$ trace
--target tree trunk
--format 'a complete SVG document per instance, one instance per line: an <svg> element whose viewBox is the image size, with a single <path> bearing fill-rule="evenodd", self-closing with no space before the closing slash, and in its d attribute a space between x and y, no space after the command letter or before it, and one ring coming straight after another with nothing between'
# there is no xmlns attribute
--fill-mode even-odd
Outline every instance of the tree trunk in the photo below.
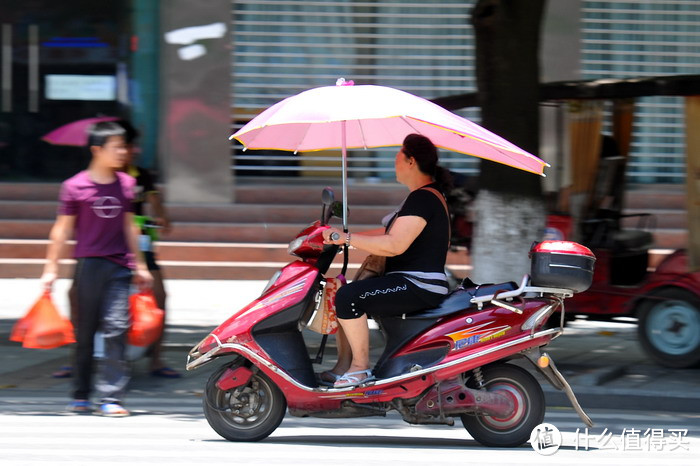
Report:
<svg viewBox="0 0 700 466"><path fill-rule="evenodd" d="M537 154L539 150L539 49L540 27L546 0L479 0L472 13L471 21L475 29L476 53L477 98L481 109L482 125L531 153ZM472 279L478 283L518 280L529 271L528 251L532 243L541 239L545 221L545 216L540 177L504 165L482 160L479 180L480 190L475 203L475 229L471 255L473 268Z"/></svg>

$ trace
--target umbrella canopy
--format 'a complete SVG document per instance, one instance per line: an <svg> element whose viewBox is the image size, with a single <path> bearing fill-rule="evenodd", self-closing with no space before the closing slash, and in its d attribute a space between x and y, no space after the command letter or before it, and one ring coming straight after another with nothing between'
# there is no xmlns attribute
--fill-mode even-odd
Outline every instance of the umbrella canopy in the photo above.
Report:
<svg viewBox="0 0 700 466"><path fill-rule="evenodd" d="M264 111L230 137L239 140L247 149L272 149L299 152L330 149L371 148L401 145L406 135L413 133L422 134L430 139L437 147L486 159L537 174L542 174L546 163L486 129L427 100L394 88L370 85L338 85L311 89L281 101Z"/></svg>
<svg viewBox="0 0 700 466"><path fill-rule="evenodd" d="M88 134L88 129L95 123L106 121L115 121L120 119L117 117L97 117L78 120L71 122L53 130L42 137L42 140L55 145L84 146L87 144Z"/></svg>

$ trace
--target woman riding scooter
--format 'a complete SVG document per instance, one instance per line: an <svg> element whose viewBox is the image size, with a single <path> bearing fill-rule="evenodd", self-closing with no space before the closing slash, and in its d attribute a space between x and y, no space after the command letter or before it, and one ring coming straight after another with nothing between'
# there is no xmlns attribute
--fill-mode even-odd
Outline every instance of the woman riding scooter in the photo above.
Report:
<svg viewBox="0 0 700 466"><path fill-rule="evenodd" d="M344 233L334 228L324 231L323 236L326 244L347 245L387 258L384 276L354 282L340 288L336 297L336 309L340 328L337 334L338 360L334 368L320 374L321 381L333 383L336 388L359 385L373 379L369 362L369 335L367 315L385 316L407 314L437 306L448 292L448 285L444 270L450 235L450 221L443 193L449 189L450 179L448 171L438 165L437 148L427 137L413 133L404 139L402 147L396 155L395 166L397 181L409 188L410 192L399 209L385 227L369 231ZM340 237L336 240L330 239L334 233Z"/></svg>

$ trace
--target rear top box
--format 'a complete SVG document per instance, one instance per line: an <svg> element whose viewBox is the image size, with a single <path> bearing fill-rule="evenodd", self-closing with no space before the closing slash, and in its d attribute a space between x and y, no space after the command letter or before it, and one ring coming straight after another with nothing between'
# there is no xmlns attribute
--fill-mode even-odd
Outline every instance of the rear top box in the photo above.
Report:
<svg viewBox="0 0 700 466"><path fill-rule="evenodd" d="M566 241L544 241L535 245L530 251L531 265L531 284L535 286L561 288L568 289L578 293L587 290L592 282L595 259L594 254L586 247L574 242Z"/></svg>

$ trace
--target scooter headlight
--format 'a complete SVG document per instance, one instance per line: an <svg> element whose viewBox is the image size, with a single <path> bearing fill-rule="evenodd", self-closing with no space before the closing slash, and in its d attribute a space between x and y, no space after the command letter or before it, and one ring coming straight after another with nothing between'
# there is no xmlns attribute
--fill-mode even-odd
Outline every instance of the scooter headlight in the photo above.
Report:
<svg viewBox="0 0 700 466"><path fill-rule="evenodd" d="M204 338L196 345L192 349L189 354L192 357L199 357L205 354L213 349L217 346L218 342L216 338L209 334Z"/></svg>
<svg viewBox="0 0 700 466"><path fill-rule="evenodd" d="M299 237L294 240L289 244L288 249L288 253L294 255L296 252L308 238L308 234L303 236Z"/></svg>
<svg viewBox="0 0 700 466"><path fill-rule="evenodd" d="M263 290L261 294L261 296L263 295L274 285L281 275L282 271L277 271L271 278L266 285Z"/></svg>

